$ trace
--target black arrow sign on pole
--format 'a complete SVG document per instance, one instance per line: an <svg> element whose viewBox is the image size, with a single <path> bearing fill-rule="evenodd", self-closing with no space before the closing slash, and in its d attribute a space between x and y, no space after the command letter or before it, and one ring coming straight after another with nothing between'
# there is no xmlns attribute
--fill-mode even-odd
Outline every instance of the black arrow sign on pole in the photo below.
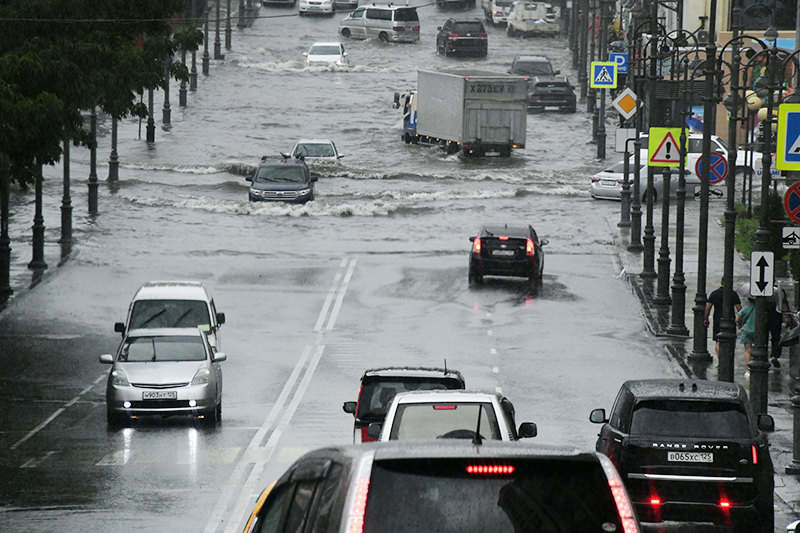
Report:
<svg viewBox="0 0 800 533"><path fill-rule="evenodd" d="M769 263L763 255L756 264L757 267L759 267L759 278L756 284L759 289L759 291L763 293L768 283L765 279L765 274L766 270L769 265Z"/></svg>

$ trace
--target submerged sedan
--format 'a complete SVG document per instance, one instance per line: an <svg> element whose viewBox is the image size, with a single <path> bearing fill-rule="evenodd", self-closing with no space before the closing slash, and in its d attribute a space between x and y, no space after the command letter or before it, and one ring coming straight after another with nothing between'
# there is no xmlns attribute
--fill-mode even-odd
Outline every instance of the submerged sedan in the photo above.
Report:
<svg viewBox="0 0 800 533"><path fill-rule="evenodd" d="M106 354L100 356L100 363L112 365L107 384L107 419L109 425L126 424L130 418L147 415L191 415L212 424L221 419L222 395L222 373L219 363L226 360L226 354L213 351L205 333L200 328L155 328L151 329L138 329L130 331L119 346L116 355Z"/></svg>
<svg viewBox="0 0 800 533"><path fill-rule="evenodd" d="M596 199L621 200L621 195L624 178L624 161L621 161L599 172L591 177L590 188L591 196ZM701 181L694 172L686 168L685 172L686 190L686 199L699 194ZM663 167L655 167L653 186L655 202L664 195ZM646 201L648 167L645 163L640 168L639 188L642 202ZM671 168L670 187L670 197L675 199L678 183L678 168ZM634 165L631 161L629 165L629 180L632 195L634 190Z"/></svg>
<svg viewBox="0 0 800 533"><path fill-rule="evenodd" d="M333 64L340 66L348 64L347 52L346 52L343 44L336 42L314 42L308 51L304 53L307 64L320 64L324 65Z"/></svg>

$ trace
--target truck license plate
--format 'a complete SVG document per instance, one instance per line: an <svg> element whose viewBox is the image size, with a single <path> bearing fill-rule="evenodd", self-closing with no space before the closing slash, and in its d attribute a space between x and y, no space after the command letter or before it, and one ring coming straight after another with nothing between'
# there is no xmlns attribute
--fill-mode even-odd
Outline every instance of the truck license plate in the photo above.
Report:
<svg viewBox="0 0 800 533"><path fill-rule="evenodd" d="M709 463L713 463L713 453L707 452L680 452L670 451L667 455L667 460L671 462L690 462Z"/></svg>
<svg viewBox="0 0 800 533"><path fill-rule="evenodd" d="M150 392L146 391L142 393L143 400L173 400L177 399L177 391L154 391Z"/></svg>

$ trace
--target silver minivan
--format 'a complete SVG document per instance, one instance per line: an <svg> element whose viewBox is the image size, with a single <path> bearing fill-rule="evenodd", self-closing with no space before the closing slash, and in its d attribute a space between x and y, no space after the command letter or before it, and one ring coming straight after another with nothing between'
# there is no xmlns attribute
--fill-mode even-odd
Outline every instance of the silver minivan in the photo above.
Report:
<svg viewBox="0 0 800 533"><path fill-rule="evenodd" d="M371 37L375 37L384 42L418 42L420 37L420 27L419 18L415 7L403 6L383 6L372 5L358 7L344 19L340 23L339 33L346 38L366 39Z"/></svg>

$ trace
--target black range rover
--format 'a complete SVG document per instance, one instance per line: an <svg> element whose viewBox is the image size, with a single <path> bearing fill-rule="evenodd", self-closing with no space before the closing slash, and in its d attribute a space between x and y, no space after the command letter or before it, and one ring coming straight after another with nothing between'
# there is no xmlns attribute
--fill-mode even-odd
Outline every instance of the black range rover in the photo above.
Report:
<svg viewBox="0 0 800 533"><path fill-rule="evenodd" d="M644 522L678 521L711 522L726 526L728 531L772 533L774 526L773 490L773 469L767 437L761 431L772 431L775 423L769 415L754 415L743 386L734 383L665 379L629 381L622 384L609 418L603 409L595 409L590 416L591 422L603 424L595 448L610 458L620 472L640 519Z"/></svg>

